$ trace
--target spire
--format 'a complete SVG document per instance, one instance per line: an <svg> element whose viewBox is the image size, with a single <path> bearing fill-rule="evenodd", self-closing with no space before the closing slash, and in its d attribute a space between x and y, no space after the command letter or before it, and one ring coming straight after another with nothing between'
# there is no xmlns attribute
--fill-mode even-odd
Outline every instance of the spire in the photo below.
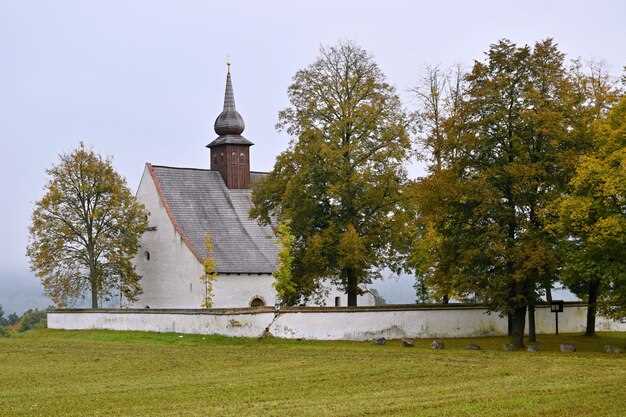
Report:
<svg viewBox="0 0 626 417"><path fill-rule="evenodd" d="M224 111L232 111L236 112L232 83L230 69L230 62L227 62L227 75L225 92L224 103Z"/></svg>
<svg viewBox="0 0 626 417"><path fill-rule="evenodd" d="M239 136L244 131L245 125L241 115L236 110L230 70L230 61L227 64L228 69L226 81L223 110L217 118L214 125L215 132L220 136L234 135Z"/></svg>

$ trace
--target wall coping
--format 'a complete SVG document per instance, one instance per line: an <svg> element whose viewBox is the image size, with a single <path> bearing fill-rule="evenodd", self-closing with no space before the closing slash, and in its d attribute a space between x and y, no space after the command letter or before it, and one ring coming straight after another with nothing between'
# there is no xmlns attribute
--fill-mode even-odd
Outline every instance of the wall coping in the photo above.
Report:
<svg viewBox="0 0 626 417"><path fill-rule="evenodd" d="M450 303L448 304L407 304L353 307L285 307L278 309L270 307L249 308L251 307L236 308L192 309L133 309L101 308L97 309L83 308L53 309L49 313L75 314L94 313L121 314L167 314L190 315L234 315L278 313L282 314L295 313L350 313L373 312L408 311L433 310L474 310L481 309L489 311L489 306L482 304L472 304ZM579 302L564 302L564 307L586 307L587 303ZM549 308L551 304L545 303L535 305L536 308Z"/></svg>

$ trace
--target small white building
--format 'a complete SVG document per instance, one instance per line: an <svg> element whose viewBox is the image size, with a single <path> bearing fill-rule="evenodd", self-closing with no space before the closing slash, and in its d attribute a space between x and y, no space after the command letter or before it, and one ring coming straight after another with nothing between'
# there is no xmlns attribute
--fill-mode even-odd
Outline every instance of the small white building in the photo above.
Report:
<svg viewBox="0 0 626 417"><path fill-rule="evenodd" d="M217 118L214 127L218 137L207 146L210 150L210 169L184 168L146 164L137 193L138 200L143 203L150 214L149 229L142 238L140 251L135 264L141 279L143 294L129 307L140 308L201 308L205 295L205 287L202 280L204 259L208 256L204 242L207 235L211 237L214 247L212 254L218 275L213 285L213 307L218 308L273 305L277 302L272 273L276 268L278 248L274 232L270 226L262 226L248 216L252 205L250 185L267 174L250 170L250 147L254 144L242 135L245 123L235 107L230 70L227 75L223 110ZM331 287L324 299L324 304L331 306L347 306L347 295ZM374 305L374 297L368 292L358 298L358 305Z"/></svg>

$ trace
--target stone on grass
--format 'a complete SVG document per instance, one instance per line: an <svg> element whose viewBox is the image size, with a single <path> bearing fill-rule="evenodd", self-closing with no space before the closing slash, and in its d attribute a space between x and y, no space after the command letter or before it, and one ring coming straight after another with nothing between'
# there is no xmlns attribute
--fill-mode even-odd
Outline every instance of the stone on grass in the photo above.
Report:
<svg viewBox="0 0 626 417"><path fill-rule="evenodd" d="M560 351L563 352L576 352L576 347L574 344L568 343L563 343L565 344L560 344Z"/></svg>
<svg viewBox="0 0 626 417"><path fill-rule="evenodd" d="M415 344L415 340L410 338L403 338L402 341L402 345L405 347L413 347Z"/></svg>
<svg viewBox="0 0 626 417"><path fill-rule="evenodd" d="M384 345L386 343L386 339L385 337L382 337L374 339L375 344L378 345Z"/></svg>
<svg viewBox="0 0 626 417"><path fill-rule="evenodd" d="M432 344L431 345L432 349L439 350L444 349L444 342L441 340L433 340Z"/></svg>
<svg viewBox="0 0 626 417"><path fill-rule="evenodd" d="M504 344L503 347L504 350L510 352L516 351L517 349L514 344L509 343L508 344Z"/></svg>
<svg viewBox="0 0 626 417"><path fill-rule="evenodd" d="M604 352L609 353L623 353L624 351L623 349L617 346L609 345L605 345L604 348Z"/></svg>
<svg viewBox="0 0 626 417"><path fill-rule="evenodd" d="M530 343L527 348L527 351L530 352L538 352L540 349L540 347L538 343Z"/></svg>
<svg viewBox="0 0 626 417"><path fill-rule="evenodd" d="M471 343L466 346L467 351L468 350L481 350L481 347L479 345L472 343Z"/></svg>

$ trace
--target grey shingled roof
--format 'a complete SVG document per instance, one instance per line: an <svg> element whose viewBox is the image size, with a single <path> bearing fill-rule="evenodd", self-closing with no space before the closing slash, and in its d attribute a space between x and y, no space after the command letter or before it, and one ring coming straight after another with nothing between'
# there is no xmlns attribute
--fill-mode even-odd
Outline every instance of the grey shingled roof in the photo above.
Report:
<svg viewBox="0 0 626 417"><path fill-rule="evenodd" d="M212 238L214 246L213 257L216 262L217 273L272 273L275 269L278 249L277 242L271 227L259 225L256 220L250 219L248 213L252 206L250 189L227 189L219 172L210 170L187 168L178 168L148 165L166 208L175 225L194 254L201 260L206 258L207 253L204 243L205 236L209 234ZM252 173L253 181L264 174Z"/></svg>

